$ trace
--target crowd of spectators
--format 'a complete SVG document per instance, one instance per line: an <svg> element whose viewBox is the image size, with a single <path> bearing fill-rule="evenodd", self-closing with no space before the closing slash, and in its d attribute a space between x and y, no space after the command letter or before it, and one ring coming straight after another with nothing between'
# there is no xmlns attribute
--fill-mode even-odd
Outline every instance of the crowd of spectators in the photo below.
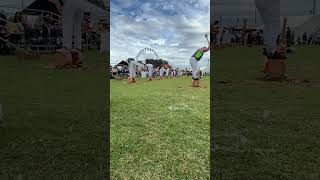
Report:
<svg viewBox="0 0 320 180"><path fill-rule="evenodd" d="M232 45L263 45L264 43L264 37L263 30L255 29L247 29L244 34L243 31L244 30L233 27L224 27L220 25L219 26L219 21L216 21L213 26L212 39L213 44L217 47L221 46ZM320 32L316 33L309 33L309 35L306 31L302 36L296 36L294 31L289 27L287 27L286 32L286 37L287 43L289 46L294 45L320 45Z"/></svg>
<svg viewBox="0 0 320 180"><path fill-rule="evenodd" d="M47 50L55 50L62 47L62 28L61 19L57 16L53 17L51 13L44 13L40 15L29 18L21 12L17 12L13 15L8 15L4 12L0 12L0 54L8 54L13 47L9 45L6 41L18 46L23 47L29 47L30 49ZM83 31L83 44L87 45L86 49L90 49L93 45L93 48L99 47L99 35L96 31L91 28L91 24L90 20L85 18L83 22L82 33ZM89 14L85 14L86 18Z"/></svg>
<svg viewBox="0 0 320 180"><path fill-rule="evenodd" d="M112 67L110 64L110 79L113 79L118 78L123 79L129 77L129 70L127 66L118 66ZM167 72L165 69L164 74L164 76L168 77L187 76L192 76L192 71L187 69L173 68L169 68L168 74L165 73ZM156 67L155 69L154 67L153 77L155 78L160 76L160 67ZM141 69L138 69L137 74L138 77L142 77L142 74L148 72L147 69L143 68L139 68ZM203 73L201 70L200 72L200 76L205 76L210 74L207 73Z"/></svg>

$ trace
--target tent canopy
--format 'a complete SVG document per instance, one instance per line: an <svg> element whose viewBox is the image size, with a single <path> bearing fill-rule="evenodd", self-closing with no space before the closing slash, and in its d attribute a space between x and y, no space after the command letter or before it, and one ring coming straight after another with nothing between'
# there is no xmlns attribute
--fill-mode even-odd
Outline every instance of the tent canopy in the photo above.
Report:
<svg viewBox="0 0 320 180"><path fill-rule="evenodd" d="M302 36L304 32L309 33L307 34L320 32L320 15L315 15L317 16L314 16L310 18L306 21L300 25L294 28L295 31L298 36Z"/></svg>
<svg viewBox="0 0 320 180"><path fill-rule="evenodd" d="M122 61L115 66L128 66L129 65L126 61Z"/></svg>
<svg viewBox="0 0 320 180"><path fill-rule="evenodd" d="M46 11L59 15L61 15L59 11L55 5L47 0L36 0L28 6L23 10L23 13L27 15L41 15L41 11ZM39 10L40 11L35 11L35 10Z"/></svg>

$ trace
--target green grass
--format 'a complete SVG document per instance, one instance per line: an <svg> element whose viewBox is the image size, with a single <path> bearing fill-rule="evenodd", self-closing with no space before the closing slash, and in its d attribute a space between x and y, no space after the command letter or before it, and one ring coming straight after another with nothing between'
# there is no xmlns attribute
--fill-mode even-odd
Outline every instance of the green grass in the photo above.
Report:
<svg viewBox="0 0 320 180"><path fill-rule="evenodd" d="M212 79L213 114L212 131L215 148L213 152L212 168L215 179L319 179L320 165L320 135L319 131L320 127L320 80L320 75L319 71L320 63L318 55L320 48L298 48L295 53L290 55L288 61L288 76L295 78L304 78L311 81L311 83L296 85L277 82L263 82L255 79L264 75L261 73L263 61L260 48L229 48L216 50L213 60L214 77ZM219 84L218 81L232 81L228 84Z"/></svg>
<svg viewBox="0 0 320 180"><path fill-rule="evenodd" d="M210 170L209 165L209 94L209 78L206 78L201 81L202 88L191 88L191 77L180 77L175 79L155 80L149 82L145 80L138 80L137 84L132 85L128 85L126 80L121 81L111 80L111 169L111 175L112 179L209 179Z"/></svg>
<svg viewBox="0 0 320 180"><path fill-rule="evenodd" d="M61 70L45 69L44 66L48 65L53 60L53 56L48 55L42 56L40 60L19 60L12 56L2 56L0 62L0 102L3 106L5 122L5 127L0 129L0 178L8 175L37 178L60 177L64 177L67 179L77 179L86 175L89 177L102 177L106 172L106 151L107 147L106 134L106 111L107 97L106 93L107 87L106 58L101 56L97 51L87 53L85 61L90 67L86 70Z"/></svg>
<svg viewBox="0 0 320 180"><path fill-rule="evenodd" d="M213 104L212 138L215 143L212 165L215 179L318 179L320 163L320 130L319 92L320 88L319 73L320 62L317 55L320 48L300 48L288 59L289 77L299 77L307 79L312 83L296 85L286 83L257 81L256 77L261 77L262 59L259 48L234 48L215 51L212 63L214 78L201 80L203 88L191 88L191 78L179 78L148 82L140 79L137 84L129 86L125 81L111 80L111 178L119 179L209 179L209 83L211 79ZM40 178L64 176L68 179L81 179L84 175L101 178L106 172L106 137L105 108L108 101L107 92L107 75L104 60L97 52L90 52L87 57L88 70L52 70L42 68L52 60L52 56L43 56L39 61L22 61L10 56L0 58L0 101L4 109L5 127L0 128L0 177L7 175L19 175ZM215 83L223 80L232 82L228 84Z"/></svg>

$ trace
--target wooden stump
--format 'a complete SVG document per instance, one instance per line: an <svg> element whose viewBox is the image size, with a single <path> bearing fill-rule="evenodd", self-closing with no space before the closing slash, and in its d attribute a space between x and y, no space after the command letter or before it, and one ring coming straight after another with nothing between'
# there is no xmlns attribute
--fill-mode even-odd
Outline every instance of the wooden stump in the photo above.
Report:
<svg viewBox="0 0 320 180"><path fill-rule="evenodd" d="M192 87L200 87L200 86L199 83L200 85L200 80L193 80L192 83Z"/></svg>
<svg viewBox="0 0 320 180"><path fill-rule="evenodd" d="M128 84L131 84L136 83L136 79L131 77L128 77Z"/></svg>
<svg viewBox="0 0 320 180"><path fill-rule="evenodd" d="M54 58L55 60L54 65L57 69L58 68L69 66L72 66L73 62L72 54L67 52L59 52L57 53L56 53Z"/></svg>
<svg viewBox="0 0 320 180"><path fill-rule="evenodd" d="M36 60L40 59L40 54L35 52L28 52L22 51L18 51L16 52L16 56L18 59L25 60Z"/></svg>
<svg viewBox="0 0 320 180"><path fill-rule="evenodd" d="M71 52L72 56L72 65L77 66L83 65L82 64L82 56L80 52L76 51L73 51Z"/></svg>
<svg viewBox="0 0 320 180"><path fill-rule="evenodd" d="M40 54L35 52L30 53L26 52L28 53L25 53L25 55L24 59L31 60L41 59L40 58Z"/></svg>
<svg viewBox="0 0 320 180"><path fill-rule="evenodd" d="M128 84L132 84L133 82L133 78L129 77L128 78Z"/></svg>
<svg viewBox="0 0 320 180"><path fill-rule="evenodd" d="M285 77L286 72L287 70L287 66L285 60L280 60L268 59L265 61L265 65L264 69L265 75L271 78L281 78Z"/></svg>

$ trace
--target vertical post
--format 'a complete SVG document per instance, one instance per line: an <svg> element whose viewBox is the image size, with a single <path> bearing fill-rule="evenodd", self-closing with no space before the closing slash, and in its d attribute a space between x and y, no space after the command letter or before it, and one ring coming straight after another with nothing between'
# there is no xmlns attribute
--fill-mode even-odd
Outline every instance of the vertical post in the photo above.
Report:
<svg viewBox="0 0 320 180"><path fill-rule="evenodd" d="M255 7L254 15L255 21L255 27L257 24L257 8Z"/></svg>
<svg viewBox="0 0 320 180"><path fill-rule="evenodd" d="M236 29L238 26L239 21L240 21L238 17L237 16L236 23Z"/></svg>
<svg viewBox="0 0 320 180"><path fill-rule="evenodd" d="M24 8L24 0L21 0L21 12Z"/></svg>
<svg viewBox="0 0 320 180"><path fill-rule="evenodd" d="M317 15L316 14L316 11L315 13L316 9L316 0L313 0L313 16Z"/></svg>

